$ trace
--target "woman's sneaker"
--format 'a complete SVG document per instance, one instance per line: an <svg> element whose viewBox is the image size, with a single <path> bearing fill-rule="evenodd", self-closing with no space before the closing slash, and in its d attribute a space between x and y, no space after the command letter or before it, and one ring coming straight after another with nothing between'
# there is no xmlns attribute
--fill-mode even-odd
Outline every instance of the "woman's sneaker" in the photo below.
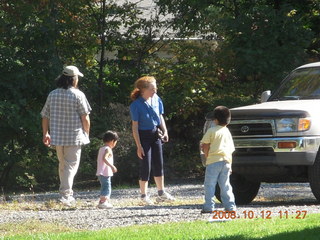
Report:
<svg viewBox="0 0 320 240"><path fill-rule="evenodd" d="M153 201L148 197L150 196L144 196L146 197L141 197L140 200L140 205L145 206L153 205L154 204Z"/></svg>
<svg viewBox="0 0 320 240"><path fill-rule="evenodd" d="M113 208L113 205L110 203L106 201L102 203L99 202L98 207L100 209L109 209Z"/></svg>
<svg viewBox="0 0 320 240"><path fill-rule="evenodd" d="M158 203L161 202L171 202L175 201L175 198L173 196L166 192L165 191L162 195L157 197L156 200Z"/></svg>

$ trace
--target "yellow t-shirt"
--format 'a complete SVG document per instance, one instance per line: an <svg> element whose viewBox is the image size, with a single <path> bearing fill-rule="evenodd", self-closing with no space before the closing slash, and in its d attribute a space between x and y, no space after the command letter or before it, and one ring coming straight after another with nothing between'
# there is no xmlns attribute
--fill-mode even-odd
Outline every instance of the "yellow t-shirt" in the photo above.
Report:
<svg viewBox="0 0 320 240"><path fill-rule="evenodd" d="M220 161L226 161L230 163L232 163L232 154L235 150L233 140L231 134L229 130L226 126L222 126L218 125L208 129L201 141L201 143L208 144L210 144L210 147L207 159L206 160L206 165L212 164L212 163Z"/></svg>

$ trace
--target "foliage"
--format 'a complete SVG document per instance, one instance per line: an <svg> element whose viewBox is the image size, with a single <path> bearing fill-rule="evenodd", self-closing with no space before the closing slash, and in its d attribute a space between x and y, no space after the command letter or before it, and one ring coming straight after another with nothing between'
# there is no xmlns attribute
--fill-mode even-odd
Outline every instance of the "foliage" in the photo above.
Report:
<svg viewBox="0 0 320 240"><path fill-rule="evenodd" d="M175 180L188 179L196 179L204 177L204 169L201 164L199 155L198 150L198 146L197 142L199 142L199 138L193 141L197 141L191 144L189 139L187 140L175 137L170 138L170 142L163 145L164 153L164 173L167 179Z"/></svg>
<svg viewBox="0 0 320 240"><path fill-rule="evenodd" d="M312 35L310 31L304 28L303 23L300 19L301 18L292 7L286 5L278 9L273 9L269 6L257 6L245 12L244 11L234 18L228 20L226 24L228 31L225 38L225 42L228 46L221 45L223 49L220 53L228 58L221 58L226 69L234 69L240 81L245 83L249 83L249 89L253 89L255 92L259 93L266 89L273 89L281 80L284 76L285 71L305 62L304 55L305 50L310 43ZM272 36L272 38L266 38L267 35ZM226 53L231 52L232 56Z"/></svg>
<svg viewBox="0 0 320 240"><path fill-rule="evenodd" d="M55 59L44 59L40 56L43 49L53 56L55 55L52 50L48 45L47 39L40 38L41 27L39 23L39 17L35 17L31 10L33 6L23 2L14 4L4 1L0 3L2 11L1 24L2 28L0 42L1 59L0 63L1 79L0 83L2 91L0 98L0 128L1 133L0 146L3 150L1 153L0 181L2 185L10 179L10 173L17 163L23 162L27 165L33 154L34 143L39 143L41 138L39 132L39 125L33 124L41 121L36 111L39 109L39 99L43 99L42 93L48 85L46 78L42 71L46 72L50 75L50 64L54 65ZM36 66L43 65L41 69ZM10 180L15 183L15 178ZM50 38L51 34L47 32Z"/></svg>
<svg viewBox="0 0 320 240"><path fill-rule="evenodd" d="M255 102L262 90L273 88L289 70L303 62L319 59L319 8L316 0L300 1L268 1L231 1L157 0L160 10L149 16L144 16L136 3L124 1L122 5L117 0L23 0L17 1L1 0L0 5L0 86L1 90L0 103L0 186L6 188L24 188L36 190L55 187L58 182L57 169L57 159L54 151L43 146L41 142L40 112L48 93L55 88L54 81L64 65L74 64L79 67L86 77L80 81L80 89L84 91L93 109L91 116L92 123L91 144L84 148L78 177L79 181L94 178L96 151L100 144L100 134L109 128L118 131L122 138L114 152L120 168L133 170L117 174L114 180L119 183L130 182L136 178L137 159L131 133L130 118L128 113L129 97L134 81L142 75L153 74L159 82L159 95L163 97L171 142L165 145L166 167L169 176L194 175L201 174L200 164L197 159L198 145L205 113L217 105L232 107ZM187 41L191 36L196 39Z"/></svg>
<svg viewBox="0 0 320 240"><path fill-rule="evenodd" d="M237 93L234 87L235 82L231 79L227 78L217 63L218 60L216 52L217 48L216 42L201 40L197 42L192 41L180 42L173 42L169 44L170 54L173 58L163 59L157 59L157 65L155 65L153 71L160 84L159 89L159 93L166 104L166 116L170 121L169 128L172 128L174 133L184 137L197 135L195 131L191 135L189 131L195 127L197 128L204 123L204 115L209 111L211 111L213 106L226 102L225 97L232 98L232 95ZM238 100L233 102L229 100L228 106L234 106ZM239 92L246 90L239 86ZM234 97L239 99L239 94Z"/></svg>
<svg viewBox="0 0 320 240"><path fill-rule="evenodd" d="M0 84L2 91L0 98L0 129L1 133L0 146L3 150L1 154L0 171L0 186L6 186L8 182L16 182L16 177L23 176L27 172L35 175L33 181L40 181L49 184L56 175L56 171L52 172L55 161L51 156L51 151L47 151L41 144L40 111L44 103L47 93L54 88L54 80L61 71L63 64L71 64L84 63L88 53L92 57L93 51L90 45L90 34L86 34L85 26L91 24L88 20L78 17L74 13L86 15L85 10L78 1L29 1L25 0L16 2L3 0L0 6L1 11L0 52L0 63L1 79ZM44 170L37 171L40 168Z"/></svg>
<svg viewBox="0 0 320 240"><path fill-rule="evenodd" d="M314 15L310 11L316 5L316 1L308 1L307 5L302 6L298 1L288 1L287 3L280 1L210 1L200 2L185 0L179 4L175 1L158 0L163 12L168 12L175 15L173 22L182 35L188 36L192 35L203 34L207 37L213 37L219 41L217 52L217 63L222 73L228 79L233 82L238 82L247 87L248 90L254 93L254 98L258 97L256 94L266 89L274 88L288 71L306 61L306 50L313 40L311 21L306 16ZM208 35L208 32L215 33L215 36Z"/></svg>

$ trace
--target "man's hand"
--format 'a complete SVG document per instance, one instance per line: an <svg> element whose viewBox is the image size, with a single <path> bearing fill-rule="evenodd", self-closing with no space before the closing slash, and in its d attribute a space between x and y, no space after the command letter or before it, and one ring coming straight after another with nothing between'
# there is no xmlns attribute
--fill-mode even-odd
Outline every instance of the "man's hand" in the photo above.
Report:
<svg viewBox="0 0 320 240"><path fill-rule="evenodd" d="M51 138L49 134L47 134L43 136L43 141L44 145L47 145L45 146L50 147L51 142Z"/></svg>

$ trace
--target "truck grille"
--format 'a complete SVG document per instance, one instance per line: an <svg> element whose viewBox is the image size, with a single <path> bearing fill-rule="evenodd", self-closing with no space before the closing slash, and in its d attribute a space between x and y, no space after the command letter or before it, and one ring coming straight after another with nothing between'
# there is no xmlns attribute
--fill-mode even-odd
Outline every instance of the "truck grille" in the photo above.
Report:
<svg viewBox="0 0 320 240"><path fill-rule="evenodd" d="M233 137L237 137L254 136L256 137L261 136L272 136L273 134L272 126L271 123L230 123L228 126L229 129Z"/></svg>

